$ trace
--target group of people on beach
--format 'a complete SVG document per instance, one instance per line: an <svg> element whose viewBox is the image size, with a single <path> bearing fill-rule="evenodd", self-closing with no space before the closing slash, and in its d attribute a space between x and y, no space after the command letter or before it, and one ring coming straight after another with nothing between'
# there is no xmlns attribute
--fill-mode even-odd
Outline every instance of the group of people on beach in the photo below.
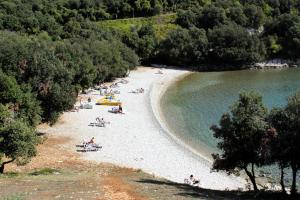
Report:
<svg viewBox="0 0 300 200"><path fill-rule="evenodd" d="M119 113L124 114L123 112L123 108L121 104L117 107L112 108L112 111L115 113ZM110 123L104 120L104 118L97 117L96 120L96 122L105 126L106 123ZM100 95L104 95L102 93L102 89L106 89L105 90L107 94L108 87L106 86L100 85ZM96 144L95 141L95 137L93 137L89 140L90 141L86 143L87 145ZM113 87L118 85L116 84L118 83L114 84L113 83ZM124 82L125 84L125 80L121 80L123 81L122 83ZM89 97L89 102L91 101ZM143 91L144 93L144 88ZM128 83L127 81L126 83Z"/></svg>

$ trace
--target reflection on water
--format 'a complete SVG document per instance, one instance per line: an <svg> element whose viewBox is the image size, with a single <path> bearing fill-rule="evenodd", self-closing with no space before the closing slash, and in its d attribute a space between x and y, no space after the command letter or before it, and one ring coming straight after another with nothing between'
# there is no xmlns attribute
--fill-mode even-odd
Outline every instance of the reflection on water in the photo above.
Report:
<svg viewBox="0 0 300 200"><path fill-rule="evenodd" d="M212 124L217 124L220 118L223 113L229 111L229 107L237 100L238 94L242 91L257 91L263 95L263 101L269 109L275 106L281 106L286 104L286 98L300 89L300 69L287 69L283 70L270 70L264 71L254 70L250 71L248 70L228 72L218 72L194 73L186 77L182 80L171 86L163 97L161 103L163 113L167 123L177 136L179 138L184 141L193 148L199 151L206 149L209 153L218 151L216 147L217 142L209 128Z"/></svg>

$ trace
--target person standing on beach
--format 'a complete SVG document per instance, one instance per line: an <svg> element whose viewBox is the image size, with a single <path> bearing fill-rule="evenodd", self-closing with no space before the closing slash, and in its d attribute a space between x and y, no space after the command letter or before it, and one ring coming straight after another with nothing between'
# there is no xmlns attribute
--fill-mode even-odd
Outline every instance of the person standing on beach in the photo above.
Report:
<svg viewBox="0 0 300 200"><path fill-rule="evenodd" d="M120 103L118 111L119 113L123 113L123 110L121 105Z"/></svg>

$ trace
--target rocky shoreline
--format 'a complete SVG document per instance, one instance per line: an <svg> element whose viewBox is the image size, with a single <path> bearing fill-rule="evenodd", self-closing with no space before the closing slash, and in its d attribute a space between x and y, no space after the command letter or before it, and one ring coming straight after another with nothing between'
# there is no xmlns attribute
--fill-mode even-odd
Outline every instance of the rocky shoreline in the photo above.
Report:
<svg viewBox="0 0 300 200"><path fill-rule="evenodd" d="M300 67L300 60L294 61L290 60L278 59L271 59L273 60L268 60L263 62L257 63L256 63L249 69L276 69L293 68Z"/></svg>

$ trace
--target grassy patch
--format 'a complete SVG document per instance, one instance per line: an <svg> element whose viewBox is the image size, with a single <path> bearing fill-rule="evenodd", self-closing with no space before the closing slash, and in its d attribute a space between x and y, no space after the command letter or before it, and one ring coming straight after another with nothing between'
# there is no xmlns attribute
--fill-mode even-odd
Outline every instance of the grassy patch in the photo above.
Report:
<svg viewBox="0 0 300 200"><path fill-rule="evenodd" d="M164 39L168 32L169 32L177 27L178 26L174 23L176 18L176 14L172 13L168 14L158 15L157 16L149 17L129 18L127 19L107 20L96 23L102 28L109 29L113 29L121 32L125 34L129 34L132 29L137 29L144 25L153 25L156 35L158 39Z"/></svg>
<svg viewBox="0 0 300 200"><path fill-rule="evenodd" d="M59 170L50 168L46 168L38 170L37 170L30 173L28 174L33 176L46 175L50 175L58 173L61 173Z"/></svg>
<svg viewBox="0 0 300 200"><path fill-rule="evenodd" d="M25 200L25 197L23 195L15 194L7 197L0 197L0 200Z"/></svg>
<svg viewBox="0 0 300 200"><path fill-rule="evenodd" d="M7 172L5 173L0 175L0 177L2 177L11 178L16 177L20 175L18 172Z"/></svg>

